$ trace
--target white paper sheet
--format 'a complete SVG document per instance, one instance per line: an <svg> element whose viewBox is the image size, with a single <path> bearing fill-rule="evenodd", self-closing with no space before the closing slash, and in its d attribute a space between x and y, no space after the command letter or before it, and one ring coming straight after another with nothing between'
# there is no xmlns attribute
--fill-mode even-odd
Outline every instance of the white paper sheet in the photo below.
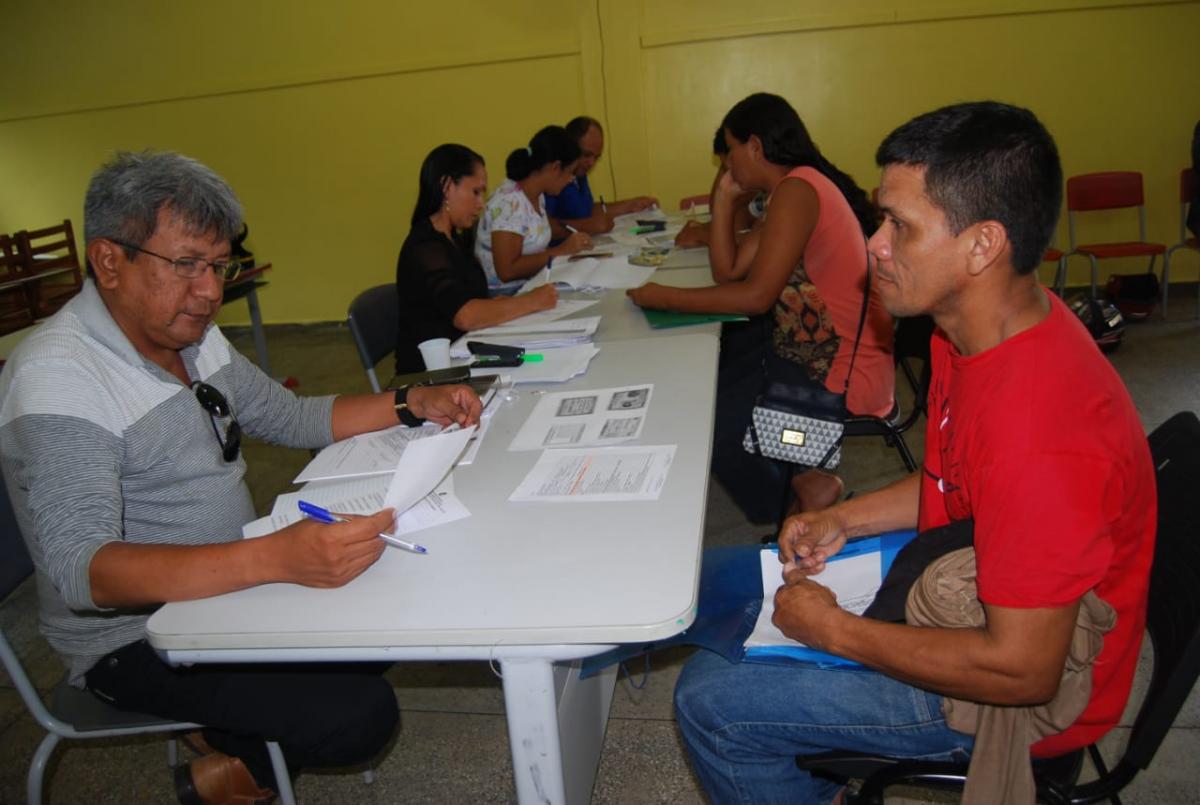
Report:
<svg viewBox="0 0 1200 805"><path fill-rule="evenodd" d="M509 447L510 451L593 446L606 446L634 440L640 437L652 394L653 383L633 386L551 393L541 397Z"/></svg>
<svg viewBox="0 0 1200 805"><path fill-rule="evenodd" d="M675 445L546 450L510 497L511 501L588 502L657 500L665 483L676 449Z"/></svg>
<svg viewBox="0 0 1200 805"><path fill-rule="evenodd" d="M355 477L390 475L409 444L415 441L439 434L443 428L432 422L415 428L398 426L384 430L363 434L333 443L320 451L295 479L293 483L306 483L334 481ZM483 420L492 415L498 406L494 384L483 397L484 409L479 427L472 439L472 448L464 453L459 464L470 465L478 451L478 444L486 430ZM472 376L496 375L495 369L472 370Z"/></svg>
<svg viewBox="0 0 1200 805"><path fill-rule="evenodd" d="M586 372L588 366L593 357L599 353L599 348L590 344L549 349L542 353L544 359L539 362L527 362L518 367L504 370L509 373L503 376L516 384L554 382L563 382ZM494 373L496 369L471 369L473 376L479 373Z"/></svg>
<svg viewBox="0 0 1200 805"><path fill-rule="evenodd" d="M307 485L302 491L281 494L276 500L271 514L247 524L242 529L244 539L264 536L304 519L296 504L302 499L336 513L370 515L384 508L384 498L391 479L385 475L344 481L322 482ZM393 533L401 535L471 516L470 512L454 493L453 475L446 477L437 488L398 517Z"/></svg>
<svg viewBox="0 0 1200 805"><path fill-rule="evenodd" d="M390 474L393 470L409 443L435 435L442 429L436 424L428 423L420 427L413 428L398 426L384 430L363 434L336 442L322 449L295 479L294 483L362 476Z"/></svg>
<svg viewBox="0 0 1200 805"><path fill-rule="evenodd" d="M508 322L504 326L529 326L557 320L580 312L598 303L598 300L565 299L560 298L553 309L531 313Z"/></svg>
<svg viewBox="0 0 1200 805"><path fill-rule="evenodd" d="M825 570L810 578L835 592L840 608L859 615L870 605L882 582L882 575L879 552L870 552L863 554L827 562ZM804 644L784 636L772 622L775 592L783 585L783 564L779 562L777 553L771 550L763 550L760 555L763 589L763 605L754 629L745 643L746 647L759 646L804 646Z"/></svg>
<svg viewBox="0 0 1200 805"><path fill-rule="evenodd" d="M401 455L384 498L384 507L393 508L398 514L404 512L431 492L450 471L476 431L476 425L465 429L449 428L439 434L409 443Z"/></svg>
<svg viewBox="0 0 1200 805"><path fill-rule="evenodd" d="M468 341L482 341L493 344L524 347L529 351L591 343L600 322L600 315L573 319L518 325L509 324L473 331L462 336L451 344L451 356L457 358L467 358L471 356L468 346Z"/></svg>
<svg viewBox="0 0 1200 805"><path fill-rule="evenodd" d="M528 280L517 293L524 294L549 282L575 289L597 288L610 289L625 289L638 287L648 281L655 270L654 266L636 266L629 263L626 257L590 258L540 271Z"/></svg>

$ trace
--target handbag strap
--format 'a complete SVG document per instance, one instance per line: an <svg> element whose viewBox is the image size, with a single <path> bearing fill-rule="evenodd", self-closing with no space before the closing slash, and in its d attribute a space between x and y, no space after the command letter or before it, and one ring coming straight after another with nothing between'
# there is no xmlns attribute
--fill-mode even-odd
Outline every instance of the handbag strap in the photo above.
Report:
<svg viewBox="0 0 1200 805"><path fill-rule="evenodd" d="M854 343L843 392L848 398L848 390L859 345L864 327L869 305L869 299L871 280L871 274L869 250L866 246L866 241L864 241L865 252L866 256L864 289L862 305Z"/></svg>

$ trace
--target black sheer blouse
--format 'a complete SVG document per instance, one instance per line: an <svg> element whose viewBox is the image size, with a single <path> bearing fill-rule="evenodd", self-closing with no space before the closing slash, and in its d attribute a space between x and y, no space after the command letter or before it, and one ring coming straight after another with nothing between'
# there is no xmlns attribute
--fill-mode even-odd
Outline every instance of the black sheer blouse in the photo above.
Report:
<svg viewBox="0 0 1200 805"><path fill-rule="evenodd" d="M427 218L414 224L400 251L397 265L396 280L399 299L398 338L396 352L396 372L400 374L424 370L424 364L417 348L418 343L432 338L445 337L454 340L463 333L453 326L453 318L462 306L470 300L488 298L487 278L465 238L459 236L452 240L436 230Z"/></svg>

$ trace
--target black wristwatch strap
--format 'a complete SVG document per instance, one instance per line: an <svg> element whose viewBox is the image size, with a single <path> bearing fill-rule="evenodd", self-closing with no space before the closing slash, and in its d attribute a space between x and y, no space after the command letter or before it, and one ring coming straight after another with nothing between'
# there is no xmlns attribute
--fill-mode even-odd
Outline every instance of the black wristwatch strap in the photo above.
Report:
<svg viewBox="0 0 1200 805"><path fill-rule="evenodd" d="M423 424L425 420L415 415L410 409L407 402L407 396L410 389L408 385L395 389L394 405L397 416L400 422L406 426L415 427Z"/></svg>

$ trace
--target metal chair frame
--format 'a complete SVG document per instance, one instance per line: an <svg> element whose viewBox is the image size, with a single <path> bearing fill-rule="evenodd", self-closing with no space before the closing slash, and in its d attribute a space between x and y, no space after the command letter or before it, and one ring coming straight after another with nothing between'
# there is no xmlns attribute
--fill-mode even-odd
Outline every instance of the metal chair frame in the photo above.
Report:
<svg viewBox="0 0 1200 805"><path fill-rule="evenodd" d="M1068 178L1066 191L1068 215L1069 249L1060 262L1064 284L1067 259L1075 255L1086 255L1090 260L1092 298L1097 298L1098 274L1098 259L1105 259L1096 255L1093 251L1117 244L1113 242L1079 244L1076 235L1076 212L1124 209L1136 206L1139 228L1138 241L1126 244L1135 247L1127 256L1149 256L1148 272L1153 273L1157 255L1166 252L1163 245L1146 240L1146 217L1142 176L1140 172L1126 171L1113 171L1077 175Z"/></svg>
<svg viewBox="0 0 1200 805"><path fill-rule="evenodd" d="M1164 256L1162 290L1162 312L1165 319L1167 313L1169 278L1170 265L1172 256L1178 249L1185 248L1200 251L1200 239L1193 237L1189 237L1186 224L1188 205L1193 196L1196 179L1194 169L1188 168L1180 171L1179 186L1180 210L1179 235L1179 241L1167 249ZM1200 306L1196 315L1200 318Z"/></svg>
<svg viewBox="0 0 1200 805"><path fill-rule="evenodd" d="M87 691L71 687L64 676L51 695L49 708L42 699L4 633L0 628L0 659L32 717L47 731L31 761L26 784L28 805L42 805L45 769L53 752L62 739L76 739L81 740L168 732L167 759L169 768L178 765L177 733L202 729L200 724L170 720L111 707ZM277 781L277 791L281 805L296 805L288 771L279 743L268 741L266 745ZM363 776L370 783L374 776L368 770Z"/></svg>

